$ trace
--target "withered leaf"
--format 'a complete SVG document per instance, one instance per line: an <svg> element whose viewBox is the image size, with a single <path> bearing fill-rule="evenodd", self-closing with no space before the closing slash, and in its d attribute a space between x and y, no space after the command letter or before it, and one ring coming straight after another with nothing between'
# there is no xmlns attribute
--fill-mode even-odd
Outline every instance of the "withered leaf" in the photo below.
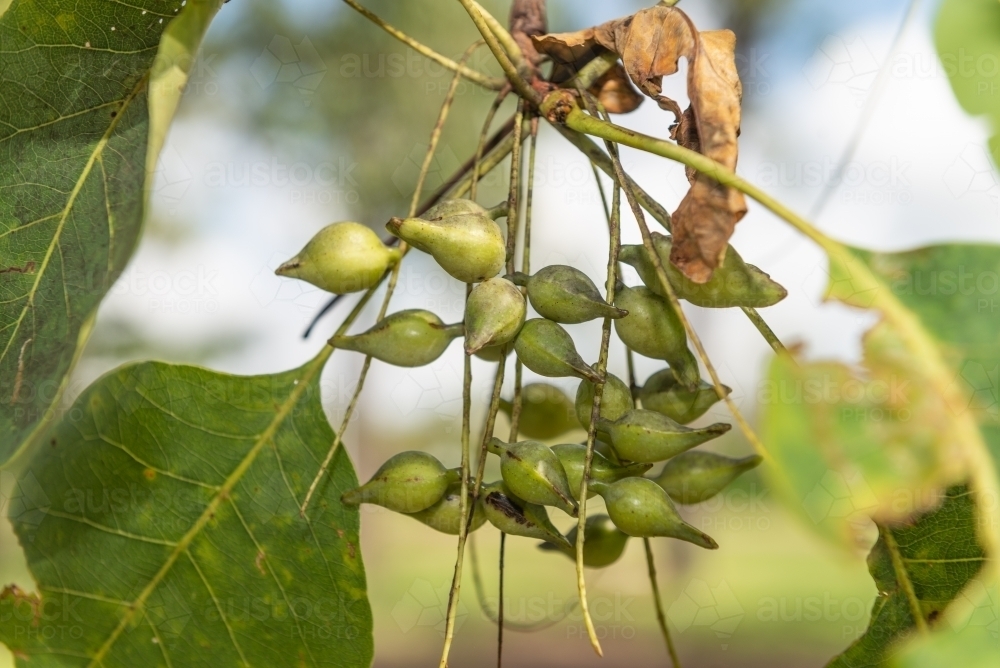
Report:
<svg viewBox="0 0 1000 668"><path fill-rule="evenodd" d="M609 113L620 114L628 113L638 108L644 99L632 84L625 70L620 64L617 63L597 80L589 89Z"/></svg>
<svg viewBox="0 0 1000 668"><path fill-rule="evenodd" d="M659 5L576 33L543 36L533 40L539 51L547 54L559 64L577 69L606 48L621 57L625 71L638 88L665 109L673 112L677 121L671 136L681 145L701 153L734 170L737 162L742 90L735 63L735 35L729 30L699 32L684 12L676 8ZM747 212L744 195L705 175L688 170L691 187L674 214L672 227L674 238L671 260L684 274L697 283L706 283L722 261L735 225ZM687 88L691 104L683 114L677 102L662 94L662 78L677 73L681 56L689 61Z"/></svg>

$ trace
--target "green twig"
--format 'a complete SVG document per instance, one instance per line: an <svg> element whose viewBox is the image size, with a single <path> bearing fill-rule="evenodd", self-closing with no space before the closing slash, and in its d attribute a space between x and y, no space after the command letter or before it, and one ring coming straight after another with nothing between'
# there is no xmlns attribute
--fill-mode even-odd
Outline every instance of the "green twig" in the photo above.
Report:
<svg viewBox="0 0 1000 668"><path fill-rule="evenodd" d="M487 21L477 8L472 0L459 0L473 21L506 75L508 80L520 97L531 102L536 106L542 102L542 96L529 85L523 78L502 47L491 29Z"/></svg>
<svg viewBox="0 0 1000 668"><path fill-rule="evenodd" d="M669 654L674 668L682 668L670 634L665 615L661 596L657 580L657 575L650 540L647 538L643 538L649 578L650 579L658 623L666 643Z"/></svg>

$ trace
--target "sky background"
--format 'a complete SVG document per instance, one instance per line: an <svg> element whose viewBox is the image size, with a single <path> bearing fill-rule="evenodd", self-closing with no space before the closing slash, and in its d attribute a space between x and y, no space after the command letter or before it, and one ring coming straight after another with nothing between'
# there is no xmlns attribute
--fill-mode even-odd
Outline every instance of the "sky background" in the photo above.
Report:
<svg viewBox="0 0 1000 668"><path fill-rule="evenodd" d="M147 227L135 257L100 308L96 329L71 384L73 394L121 362L155 357L240 374L272 373L308 361L347 311L342 305L321 321L313 339L301 335L327 296L306 284L276 277L272 272L325 224L354 218L381 232L388 216L402 214L449 76L416 59L417 75L395 78L378 70L378 58L407 52L334 0L234 1L224 6L210 32L162 155ZM685 0L680 5L702 30L741 25L741 75L746 95L738 172L801 213L810 213L874 93L878 104L839 186L813 221L828 235L869 249L894 250L953 240L1000 241L1000 187L986 151L987 125L961 112L935 54L930 30L938 2L921 2L892 59L882 91L874 83L910 3L902 0L723 2ZM713 507L698 507L690 514L724 546L710 556L686 545L658 544L661 585L685 666L820 666L864 629L874 591L861 550L847 555L822 542L771 499L759 478L751 475ZM376 622L376 666L427 665L440 646L436 607L450 577L454 539L426 532L407 519L366 509L363 515L364 552ZM456 343L432 366L410 370L374 364L345 442L363 480L394 452L418 446L457 466L462 354ZM806 358L856 361L871 317L820 299L827 275L825 258L813 245L752 201L731 244L790 291L787 300L761 312L785 344L801 344ZM588 163L544 123L538 143L532 265L573 264L602 285L607 250L605 221ZM620 564L593 576L595 595L608 602L608 654L637 666L665 664L651 608L641 547L635 544ZM687 311L741 410L755 419L757 389L772 352L739 310L713 311L688 306ZM540 557L529 540L511 540L507 583L530 622L532 598L572 600L572 564L558 555ZM413 0L373 3L387 19L452 56L476 37L454 2ZM417 251L408 255L392 308L430 309L449 322L461 320L464 288ZM543 632L508 636L509 665L596 665L572 615ZM467 158L491 97L465 86L431 176L430 187ZM673 211L688 187L681 166L625 149L624 168ZM636 11L643 2L551 0L551 31L575 30ZM339 424L363 357L337 352L323 375L324 401L333 424ZM493 652L493 627L484 620L468 586L454 665L470 665L475 652ZM0 518L0 581L31 585L8 524ZM666 136L671 118L650 102L617 121L647 134ZM478 533L488 591L495 589L496 531ZM594 322L571 328L579 349L588 360L597 357L600 325ZM474 366L475 425L493 373L478 360ZM711 446L722 453L747 453L746 444L734 433ZM833 602L820 619L809 619L800 610L810 598ZM344 73L351 57L367 58L369 76L350 80ZM686 103L682 75L665 82L665 93ZM628 211L623 214L623 242L642 243ZM487 178L482 200L502 199L501 180ZM624 350L614 344L609 369L624 377ZM637 358L640 381L660 367L655 361ZM716 407L703 421L729 420L724 409ZM380 299L376 298L360 322L369 327ZM572 397L577 383L556 379ZM0 668L10 659L0 648ZM639 282L626 268L626 283Z"/></svg>

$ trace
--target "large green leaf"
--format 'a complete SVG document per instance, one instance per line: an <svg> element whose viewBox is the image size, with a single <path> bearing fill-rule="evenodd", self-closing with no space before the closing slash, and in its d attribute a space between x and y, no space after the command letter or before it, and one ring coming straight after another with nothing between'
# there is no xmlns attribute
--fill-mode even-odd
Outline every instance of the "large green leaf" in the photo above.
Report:
<svg viewBox="0 0 1000 668"><path fill-rule="evenodd" d="M939 56L957 99L968 114L988 116L995 133L1000 131L1000 4L994 0L943 0L935 27L935 40ZM990 143L995 162L1000 165L1000 138L995 134Z"/></svg>
<svg viewBox="0 0 1000 668"><path fill-rule="evenodd" d="M40 599L9 588L0 598L0 637L24 666L216 667L221 666L369 666L373 654L372 623L359 544L359 512L340 503L340 494L358 484L350 461L342 448L309 508L308 519L300 518L299 505L334 436L320 404L318 377L325 355L299 369L274 376L236 377L191 367L151 363L125 367L93 384L45 437L45 444L20 477L9 513L39 590Z"/></svg>
<svg viewBox="0 0 1000 668"><path fill-rule="evenodd" d="M16 0L0 18L0 465L12 458L51 415L66 384L67 376L88 334L96 307L133 253L143 216L146 165L155 161L197 44L221 0L137 0L128 3L103 0ZM158 60L161 37L168 27L172 34Z"/></svg>
<svg viewBox="0 0 1000 668"><path fill-rule="evenodd" d="M919 611L925 623L932 625L940 618L945 608L981 569L985 561L984 551L975 541L975 509L972 497L964 486L949 489L941 507L906 526L880 527L880 536L868 559L869 568L879 592L872 610L870 625L865 634L841 655L829 664L830 668L857 668L883 666L895 651L894 644L916 628L915 611Z"/></svg>

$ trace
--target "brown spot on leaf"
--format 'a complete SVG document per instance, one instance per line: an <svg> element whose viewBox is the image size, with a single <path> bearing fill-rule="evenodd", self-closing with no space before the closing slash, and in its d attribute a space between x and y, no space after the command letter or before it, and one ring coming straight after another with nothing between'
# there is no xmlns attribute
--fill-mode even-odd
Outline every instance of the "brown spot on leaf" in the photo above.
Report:
<svg viewBox="0 0 1000 668"><path fill-rule="evenodd" d="M266 557L265 553L263 551L259 551L256 556L255 561L255 566L261 574L266 576L266 571L263 566L263 563Z"/></svg>
<svg viewBox="0 0 1000 668"><path fill-rule="evenodd" d="M356 555L356 549L354 544L350 541L347 542L349 558L354 559Z"/></svg>
<svg viewBox="0 0 1000 668"><path fill-rule="evenodd" d="M37 264L33 261L28 261L23 267L15 266L0 269L0 274L11 273L30 274L34 274Z"/></svg>
<svg viewBox="0 0 1000 668"><path fill-rule="evenodd" d="M150 468L146 468L143 472L143 477L148 481L153 481L156 477L156 471Z"/></svg>

